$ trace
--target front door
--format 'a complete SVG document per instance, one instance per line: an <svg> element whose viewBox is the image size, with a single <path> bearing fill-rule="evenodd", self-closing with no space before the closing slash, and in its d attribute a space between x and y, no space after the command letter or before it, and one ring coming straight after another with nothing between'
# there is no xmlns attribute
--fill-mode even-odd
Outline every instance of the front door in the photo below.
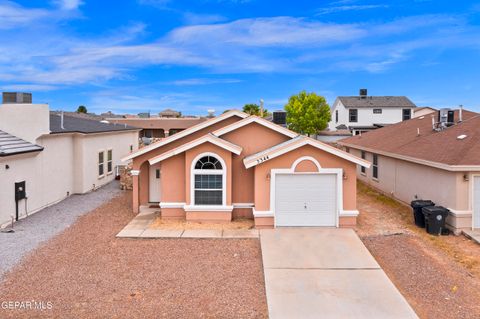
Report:
<svg viewBox="0 0 480 319"><path fill-rule="evenodd" d="M156 203L160 202L161 200L161 169L160 171L161 162L156 164L149 167L149 202Z"/></svg>
<svg viewBox="0 0 480 319"><path fill-rule="evenodd" d="M474 208L473 217L473 228L476 229L480 229L480 176L476 176L475 178L474 176L473 195L473 210Z"/></svg>

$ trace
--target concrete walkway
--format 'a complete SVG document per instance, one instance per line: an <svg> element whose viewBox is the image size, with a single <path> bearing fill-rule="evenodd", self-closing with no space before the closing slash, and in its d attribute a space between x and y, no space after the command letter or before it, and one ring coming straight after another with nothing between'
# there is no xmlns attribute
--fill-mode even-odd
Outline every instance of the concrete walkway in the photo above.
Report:
<svg viewBox="0 0 480 319"><path fill-rule="evenodd" d="M159 215L159 212L154 209L145 210L140 213L123 229L115 236L119 238L259 238L259 231L255 229L176 229L153 229L149 227Z"/></svg>
<svg viewBox="0 0 480 319"><path fill-rule="evenodd" d="M415 313L386 275L352 229L317 228L278 228L260 231L260 237L264 269L267 300L270 318L355 318L359 319L384 318L417 318Z"/></svg>

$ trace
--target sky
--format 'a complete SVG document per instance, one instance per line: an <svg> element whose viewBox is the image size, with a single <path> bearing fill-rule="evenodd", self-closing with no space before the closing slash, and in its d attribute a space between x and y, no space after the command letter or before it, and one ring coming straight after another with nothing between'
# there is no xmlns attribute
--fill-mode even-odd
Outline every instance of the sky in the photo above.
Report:
<svg viewBox="0 0 480 319"><path fill-rule="evenodd" d="M360 88L367 88L369 95L406 95L418 106L455 107L461 104L467 109L480 111L480 3L476 1L433 1L426 0L370 1L354 0L314 1L210 0L185 1L163 0L99 0L0 1L0 90L33 92L34 103L48 103L53 110L73 110L84 104L90 112L136 113L149 111L155 113L169 107L186 114L205 115L210 108L219 113L226 109L240 108L247 103L257 103L262 98L268 110L282 109L290 96L304 90L323 95L331 105L337 96L357 95Z"/></svg>

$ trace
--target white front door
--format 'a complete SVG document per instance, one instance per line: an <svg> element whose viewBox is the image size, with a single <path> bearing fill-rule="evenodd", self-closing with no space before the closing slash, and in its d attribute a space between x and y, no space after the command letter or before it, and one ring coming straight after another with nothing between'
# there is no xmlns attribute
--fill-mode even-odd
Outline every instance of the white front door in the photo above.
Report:
<svg viewBox="0 0 480 319"><path fill-rule="evenodd" d="M161 163L159 163L154 165L150 166L149 171L149 202L154 202L152 203L160 202L161 200L161 172L160 167Z"/></svg>
<svg viewBox="0 0 480 319"><path fill-rule="evenodd" d="M480 229L480 176L476 176L475 178L474 176L473 195L473 210L474 208L473 217L473 228Z"/></svg>
<svg viewBox="0 0 480 319"><path fill-rule="evenodd" d="M337 226L337 174L278 174L275 178L275 220L276 226Z"/></svg>

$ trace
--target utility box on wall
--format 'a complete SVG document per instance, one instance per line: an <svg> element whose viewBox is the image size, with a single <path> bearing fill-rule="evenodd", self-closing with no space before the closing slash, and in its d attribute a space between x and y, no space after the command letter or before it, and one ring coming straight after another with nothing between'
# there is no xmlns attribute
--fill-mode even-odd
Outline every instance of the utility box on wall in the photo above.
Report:
<svg viewBox="0 0 480 319"><path fill-rule="evenodd" d="M15 185L15 201L19 202L18 201L26 198L26 182L24 181L20 181L22 182L16 182Z"/></svg>

